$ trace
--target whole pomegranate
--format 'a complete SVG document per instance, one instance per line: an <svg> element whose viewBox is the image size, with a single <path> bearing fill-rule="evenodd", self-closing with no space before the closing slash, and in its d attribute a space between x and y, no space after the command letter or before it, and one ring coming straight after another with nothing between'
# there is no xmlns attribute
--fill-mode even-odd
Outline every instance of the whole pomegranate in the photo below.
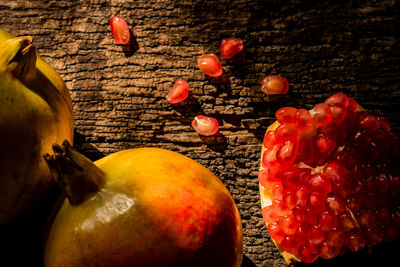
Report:
<svg viewBox="0 0 400 267"><path fill-rule="evenodd" d="M400 143L398 138L391 130L390 124L385 118L375 116L363 110L354 99L339 93L330 97L323 103L318 104L310 111L288 107L281 108L276 113L277 121L268 128L263 141L259 178L263 217L267 225L269 234L287 262L300 261L309 263L319 258L330 259L336 256L345 248L352 251L358 251L366 245L373 246L384 240L391 241L398 237L400 228Z"/></svg>
<svg viewBox="0 0 400 267"><path fill-rule="evenodd" d="M176 152L154 148L141 148L121 151L110 155L93 163L64 142L63 147L54 145L54 156L45 155L49 166L59 184L64 190L67 196L55 217L48 236L45 248L45 266L163 266L240 266L243 257L242 246L242 230L240 218L237 208L227 189L215 175L198 163Z"/></svg>
<svg viewBox="0 0 400 267"><path fill-rule="evenodd" d="M72 142L73 134L73 120L72 103L67 88L56 71L52 68L36 54L31 37L16 37L0 29L0 140L2 140L0 152L0 225L10 221L23 212L45 192L52 182L51 175L42 155L51 151L51 145L55 142L61 142L66 139Z"/></svg>

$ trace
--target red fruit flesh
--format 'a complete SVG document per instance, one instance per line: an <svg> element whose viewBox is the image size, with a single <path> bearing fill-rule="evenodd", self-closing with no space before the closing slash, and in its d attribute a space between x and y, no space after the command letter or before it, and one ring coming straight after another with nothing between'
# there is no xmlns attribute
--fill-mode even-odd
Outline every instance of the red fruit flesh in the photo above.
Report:
<svg viewBox="0 0 400 267"><path fill-rule="evenodd" d="M188 83L184 80L180 79L178 79L175 83L173 87L168 93L166 97L167 101L171 104L179 103L187 98L189 94L189 87Z"/></svg>
<svg viewBox="0 0 400 267"><path fill-rule="evenodd" d="M196 131L197 132L202 135L207 136L215 135L218 131L219 129L219 125L218 121L214 118L201 115L197 115L193 120L191 125Z"/></svg>
<svg viewBox="0 0 400 267"><path fill-rule="evenodd" d="M130 34L128 26L126 22L122 17L118 16L113 16L109 21L109 22L114 39L117 44L120 44L125 45L129 43L130 38Z"/></svg>
<svg viewBox="0 0 400 267"><path fill-rule="evenodd" d="M215 54L209 54L199 57L198 61L198 65L201 72L209 76L214 77L218 77L222 75L223 71L221 62Z"/></svg>
<svg viewBox="0 0 400 267"><path fill-rule="evenodd" d="M289 86L288 81L286 78L276 75L266 76L262 81L262 90L264 93L268 95L285 94L288 92Z"/></svg>
<svg viewBox="0 0 400 267"><path fill-rule="evenodd" d="M220 51L221 57L225 59L229 59L231 58L242 50L244 46L242 40L238 38L224 38L221 43L220 47Z"/></svg>
<svg viewBox="0 0 400 267"><path fill-rule="evenodd" d="M267 224L273 221L279 224L281 234L278 244L281 251L285 251L294 255L282 254L290 264L294 256L299 260L309 263L320 257L326 259L336 257L345 246L352 251L358 251L366 245L373 246L385 240L390 241L398 238L400 229L400 171L399 167L400 149L400 142L396 135L392 133L390 123L385 119L360 110L358 103L354 99L342 94L335 94L322 103L318 104L310 111L288 107L281 108L276 112L277 122L269 127L263 141L262 161L260 175L260 182L264 192L271 192L262 196L262 204L272 202L270 214L263 217Z"/></svg>

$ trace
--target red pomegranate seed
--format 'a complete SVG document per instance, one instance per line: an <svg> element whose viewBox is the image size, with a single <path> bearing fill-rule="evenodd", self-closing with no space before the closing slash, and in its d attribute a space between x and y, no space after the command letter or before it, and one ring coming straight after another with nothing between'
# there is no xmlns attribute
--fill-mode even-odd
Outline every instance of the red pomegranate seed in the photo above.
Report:
<svg viewBox="0 0 400 267"><path fill-rule="evenodd" d="M130 34L128 26L126 22L122 17L118 16L113 16L109 21L109 22L114 39L117 44L120 44L125 45L129 43L130 38Z"/></svg>
<svg viewBox="0 0 400 267"><path fill-rule="evenodd" d="M329 212L325 211L320 214L318 218L318 222L319 228L323 231L330 231L337 226L337 216L334 215Z"/></svg>
<svg viewBox="0 0 400 267"><path fill-rule="evenodd" d="M276 158L279 163L284 166L289 166L293 164L295 162L297 155L299 147L299 142L294 142L288 141L281 145L281 146L279 150L277 151Z"/></svg>
<svg viewBox="0 0 400 267"><path fill-rule="evenodd" d="M336 147L336 142L334 138L334 137L329 136L322 134L318 134L315 138L315 147L322 153L331 154Z"/></svg>
<svg viewBox="0 0 400 267"><path fill-rule="evenodd" d="M324 259L331 259L335 257L339 254L341 250L341 246L331 246L326 243L328 242L323 242L321 245L320 257Z"/></svg>
<svg viewBox="0 0 400 267"><path fill-rule="evenodd" d="M358 104L353 98L349 97L348 100L349 100L347 108L348 111L355 112L358 110L359 106Z"/></svg>
<svg viewBox="0 0 400 267"><path fill-rule="evenodd" d="M292 107L283 107L276 111L275 116L280 124L288 124L295 123L296 121L296 117L297 109Z"/></svg>
<svg viewBox="0 0 400 267"><path fill-rule="evenodd" d="M389 187L391 192L395 194L399 194L400 192L400 177L398 176L392 176L391 178L390 176L389 183Z"/></svg>
<svg viewBox="0 0 400 267"><path fill-rule="evenodd" d="M374 227L364 230L363 233L365 237L366 241L368 245L373 246L379 243L383 240L384 234L382 226L381 226L377 224Z"/></svg>
<svg viewBox="0 0 400 267"><path fill-rule="evenodd" d="M293 191L299 186L300 182L299 176L300 174L300 170L296 168L292 167L282 171L281 175L281 179L282 183L284 189L288 191Z"/></svg>
<svg viewBox="0 0 400 267"><path fill-rule="evenodd" d="M328 162L325 166L323 170L323 173L331 180L333 184L343 183L346 175L347 175L347 169L342 165L337 162Z"/></svg>
<svg viewBox="0 0 400 267"><path fill-rule="evenodd" d="M272 206L273 208L277 213L279 217L281 217L287 215L291 213L291 210L286 207L283 203L282 201L278 200L273 200L272 202Z"/></svg>
<svg viewBox="0 0 400 267"><path fill-rule="evenodd" d="M305 184L307 184L311 177L311 169L309 168L299 168L300 172L299 176L300 178L300 183Z"/></svg>
<svg viewBox="0 0 400 267"><path fill-rule="evenodd" d="M324 232L315 225L313 225L309 228L308 233L308 237L310 241L314 244L318 245L319 244L324 241L325 235L324 237Z"/></svg>
<svg viewBox="0 0 400 267"><path fill-rule="evenodd" d="M377 211L377 218L380 223L384 225L390 223L392 219L392 215L390 209L386 208L384 208Z"/></svg>
<svg viewBox="0 0 400 267"><path fill-rule="evenodd" d="M331 112L332 118L332 120L337 126L343 122L346 117L347 113L345 108L343 106L335 104L336 105L329 105L329 107Z"/></svg>
<svg viewBox="0 0 400 267"><path fill-rule="evenodd" d="M330 193L332 190L332 185L328 177L322 173L317 173L312 176L309 181L309 185L312 191L318 191L325 194Z"/></svg>
<svg viewBox="0 0 400 267"><path fill-rule="evenodd" d="M285 236L285 234L282 230L278 222L272 222L268 224L268 232L272 239L279 244L281 243Z"/></svg>
<svg viewBox="0 0 400 267"><path fill-rule="evenodd" d="M325 204L326 202L327 197L326 194L319 192L313 192L310 194L309 201L309 207L317 213L318 213L324 210L326 206Z"/></svg>
<svg viewBox="0 0 400 267"><path fill-rule="evenodd" d="M328 104L329 105L340 105L344 107L345 109L348 105L349 103L349 99L346 94L340 93L336 93L328 98L324 103Z"/></svg>
<svg viewBox="0 0 400 267"><path fill-rule="evenodd" d="M338 183L333 185L334 189L333 190L336 195L344 199L345 199L350 195L352 194L352 186L351 182L352 182L349 177L347 175L342 183Z"/></svg>
<svg viewBox="0 0 400 267"><path fill-rule="evenodd" d="M340 199L337 197L333 196L327 198L327 207L330 208L328 209L334 213L332 214L338 215L344 212L346 208L345 203Z"/></svg>
<svg viewBox="0 0 400 267"><path fill-rule="evenodd" d="M338 218L338 227L344 231L345 232L349 231L355 228L356 226L354 219L351 216L349 212L345 212L345 213L339 215Z"/></svg>
<svg viewBox="0 0 400 267"><path fill-rule="evenodd" d="M270 149L274 147L277 143L275 136L275 132L273 131L267 131L264 137L263 142L264 147Z"/></svg>
<svg viewBox="0 0 400 267"><path fill-rule="evenodd" d="M280 124L275 130L275 135L277 142L281 144L287 141L297 142L299 138L299 133L294 125L286 124Z"/></svg>
<svg viewBox="0 0 400 267"><path fill-rule="evenodd" d="M314 116L313 114L313 119L315 127L319 127L324 126L330 123L332 119L332 117L330 109L328 105L324 103L321 103L314 106L313 110Z"/></svg>
<svg viewBox="0 0 400 267"><path fill-rule="evenodd" d="M220 51L221 57L225 59L229 59L231 58L242 50L244 46L242 40L239 38L225 38L221 40Z"/></svg>
<svg viewBox="0 0 400 267"><path fill-rule="evenodd" d="M312 243L308 244L310 245L302 246L299 250L298 255L302 262L309 263L311 263L318 259L319 255L319 252L317 246L316 246Z"/></svg>
<svg viewBox="0 0 400 267"><path fill-rule="evenodd" d="M269 148L265 149L264 154L263 152L262 159L263 167L267 168L267 167L271 165L271 164L276 162L276 154L280 148L280 146L279 144Z"/></svg>
<svg viewBox="0 0 400 267"><path fill-rule="evenodd" d="M295 255L296 255L300 247L300 243L299 240L296 240L293 235L286 235L284 239L283 239L281 243L281 247L283 250Z"/></svg>
<svg viewBox="0 0 400 267"><path fill-rule="evenodd" d="M281 181L281 179L277 176L278 170L279 172L279 167L276 169L275 170L276 166L273 166L273 167L263 170L260 171L258 176L259 182L261 185L267 188L274 186L275 184L279 184ZM274 164L277 165L279 166L279 164Z"/></svg>
<svg viewBox="0 0 400 267"><path fill-rule="evenodd" d="M279 219L279 217L277 213L274 209L272 205L268 205L270 206L265 206L262 210L262 214L264 221L269 222L278 221Z"/></svg>
<svg viewBox="0 0 400 267"><path fill-rule="evenodd" d="M384 239L387 241L392 241L396 239L399 235L399 227L397 225L391 224L389 224L384 226Z"/></svg>
<svg viewBox="0 0 400 267"><path fill-rule="evenodd" d="M175 83L171 90L168 93L166 97L167 101L171 104L179 103L187 98L189 94L189 87L188 83L184 80L182 79L178 79Z"/></svg>
<svg viewBox="0 0 400 267"><path fill-rule="evenodd" d="M307 213L306 215L306 210L304 208L297 206L292 209L293 214L295 217L297 221L301 222L305 222L306 217Z"/></svg>
<svg viewBox="0 0 400 267"><path fill-rule="evenodd" d="M355 164L354 157L347 151L343 150L341 151L337 151L333 156L333 160L334 160L342 165L347 169L351 168ZM358 174L358 171L357 172Z"/></svg>
<svg viewBox="0 0 400 267"><path fill-rule="evenodd" d="M284 232L289 235L293 235L296 231L299 225L299 224L294 215L292 214L287 214L289 215L282 216L279 221L281 227Z"/></svg>
<svg viewBox="0 0 400 267"><path fill-rule="evenodd" d="M365 212L362 212L357 216L357 220L361 227L366 229L369 228L370 228L377 224L376 223L375 214L372 213L368 211L363 211Z"/></svg>
<svg viewBox="0 0 400 267"><path fill-rule="evenodd" d="M318 208L310 207L308 207L304 209L305 211L305 218L304 223L306 223L310 225L316 225L317 221L317 217L320 211Z"/></svg>
<svg viewBox="0 0 400 267"><path fill-rule="evenodd" d="M209 76L214 77L218 77L222 75L223 73L222 65L220 61L216 55L214 54L207 54L199 57L198 61L198 65L200 69L201 72Z"/></svg>
<svg viewBox="0 0 400 267"><path fill-rule="evenodd" d="M311 115L309 111L305 109L298 109L296 113L295 122L296 127L300 130L305 133L310 133L314 128L313 120Z"/></svg>
<svg viewBox="0 0 400 267"><path fill-rule="evenodd" d="M302 162L310 166L312 166L314 161L314 147L313 140L311 139L302 139L299 143L299 148L298 157L297 155L298 162Z"/></svg>
<svg viewBox="0 0 400 267"><path fill-rule="evenodd" d="M309 193L306 187L305 186L301 186L295 191L294 195L296 203L296 205L300 207L304 207L307 205L307 201L309 198Z"/></svg>
<svg viewBox="0 0 400 267"><path fill-rule="evenodd" d="M296 201L293 193L291 192L285 192L282 199L283 202L287 208L292 209L296 206Z"/></svg>
<svg viewBox="0 0 400 267"><path fill-rule="evenodd" d="M387 178L385 174L380 174L376 179L375 183L377 187L376 190L378 192L384 192L382 193L388 192L389 188L389 183Z"/></svg>
<svg viewBox="0 0 400 267"><path fill-rule="evenodd" d="M360 121L359 123L361 128L368 131L370 133L372 133L379 129L380 125L380 124L377 117L371 114L364 112L359 112Z"/></svg>
<svg viewBox="0 0 400 267"><path fill-rule="evenodd" d="M286 78L276 75L272 75L270 76L266 76L262 81L262 91L266 94L268 95L285 94L288 92L289 86L288 81Z"/></svg>
<svg viewBox="0 0 400 267"><path fill-rule="evenodd" d="M210 136L214 135L218 132L219 128L219 124L217 120L214 118L201 115L197 115L193 120L191 126L200 134L206 136Z"/></svg>
<svg viewBox="0 0 400 267"><path fill-rule="evenodd" d="M346 247L350 249L351 251L355 252L361 249L365 246L365 241L360 231L361 230L355 229L351 231L346 233L345 243Z"/></svg>
<svg viewBox="0 0 400 267"><path fill-rule="evenodd" d="M379 123L380 128L384 130L387 134L388 133L391 131L391 126L390 122L385 118L383 117L379 117L377 118Z"/></svg>
<svg viewBox="0 0 400 267"><path fill-rule="evenodd" d="M274 199L281 200L283 199L283 189L282 184L278 183L273 186L273 195Z"/></svg>
<svg viewBox="0 0 400 267"><path fill-rule="evenodd" d="M343 232L336 229L326 233L325 236L325 240L328 245L336 247L337 246L341 247L342 246L344 242L345 236Z"/></svg>
<svg viewBox="0 0 400 267"><path fill-rule="evenodd" d="M357 213L360 210L361 206L359 202L358 203L358 199L354 196L351 196L346 199L347 208L348 207L353 213Z"/></svg>

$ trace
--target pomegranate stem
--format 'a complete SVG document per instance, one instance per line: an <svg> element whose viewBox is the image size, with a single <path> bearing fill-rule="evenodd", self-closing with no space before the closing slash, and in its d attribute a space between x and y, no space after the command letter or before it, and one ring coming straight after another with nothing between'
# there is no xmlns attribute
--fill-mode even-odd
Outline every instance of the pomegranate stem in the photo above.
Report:
<svg viewBox="0 0 400 267"><path fill-rule="evenodd" d="M75 150L67 140L64 141L62 146L55 144L53 146L54 155L45 154L44 157L56 182L64 192L72 205L78 205L82 203L94 193L99 191L105 183L105 173L87 158Z"/></svg>

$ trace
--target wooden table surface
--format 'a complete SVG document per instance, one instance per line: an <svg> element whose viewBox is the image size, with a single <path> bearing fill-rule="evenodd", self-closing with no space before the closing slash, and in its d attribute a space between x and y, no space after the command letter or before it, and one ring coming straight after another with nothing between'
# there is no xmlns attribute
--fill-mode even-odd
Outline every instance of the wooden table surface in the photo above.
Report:
<svg viewBox="0 0 400 267"><path fill-rule="evenodd" d="M386 116L392 123L395 133L400 134L400 12L399 1L348 1L206 0L148 1L100 0L0 1L0 27L17 35L32 35L39 54L59 72L71 92L75 115L75 146L93 160L122 149L147 146L160 147L179 152L201 163L215 173L229 189L240 211L244 229L244 266L284 266L285 264L270 239L262 219L257 179L262 138L267 127L274 119L274 114L277 109L286 105L309 108L336 92L343 92L353 97L373 113ZM2 230L0 255L3 260L11 259L13 263L4 266L41 266L41 243L29 236L40 236L35 227L43 223L34 221L35 211L18 220L19 227L8 226ZM197 68L197 57L207 53L219 53L219 45L223 37L239 37L244 41L245 50L232 60L222 60L224 74L222 78L207 79ZM317 261L314 266L328 266L354 264L369 266L381 265L383 259L396 259L400 247L399 241L378 246L370 255L365 249L355 254L342 256L332 261ZM268 97L261 92L261 79L270 74L279 74L288 78L290 85L289 94L282 96ZM191 119L198 114L210 115L218 119L222 127L216 137L200 137L190 126ZM115 45L107 19L114 15L121 15L128 22L133 38L128 46ZM165 95L178 77L187 80L190 86L190 98L182 105L169 105L165 99Z"/></svg>

